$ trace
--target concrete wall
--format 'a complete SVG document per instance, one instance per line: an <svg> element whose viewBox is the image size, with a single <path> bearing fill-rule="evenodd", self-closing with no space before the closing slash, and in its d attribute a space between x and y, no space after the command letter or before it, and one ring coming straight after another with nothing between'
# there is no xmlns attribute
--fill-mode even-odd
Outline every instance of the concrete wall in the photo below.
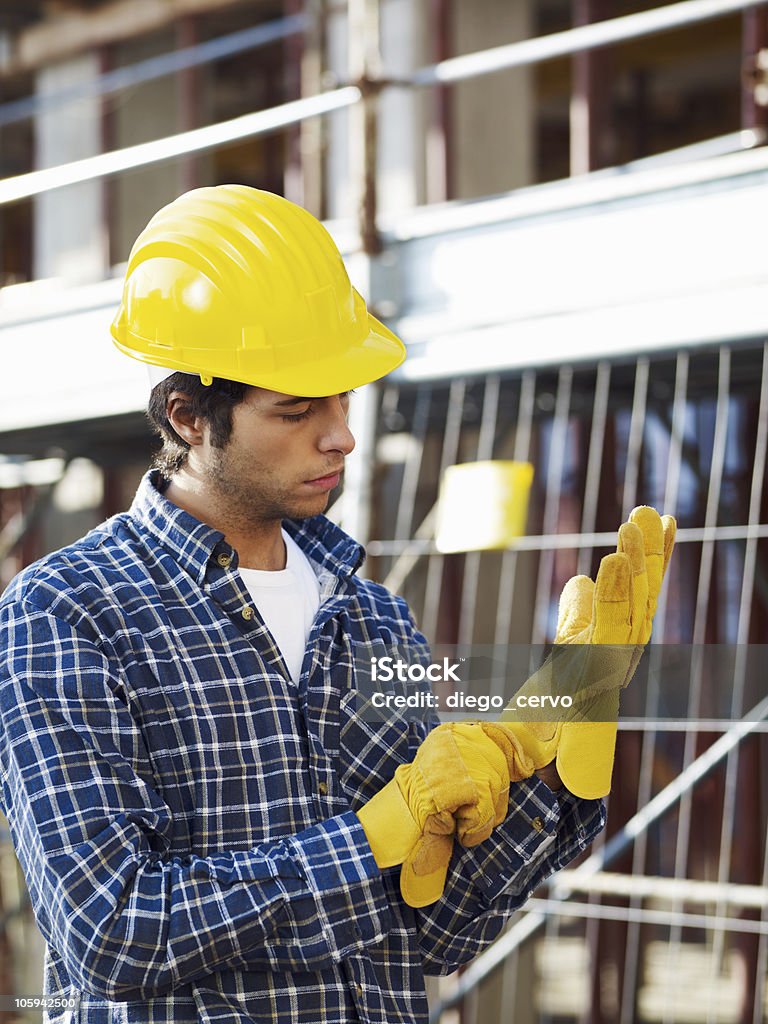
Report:
<svg viewBox="0 0 768 1024"><path fill-rule="evenodd" d="M518 69L481 77L449 88L448 150L454 198L470 198L507 191L533 182L535 150L532 69ZM385 215L400 212L426 201L425 165L435 93L432 87L423 90L387 89L381 96L377 185L380 212ZM475 0L471 3L447 0L451 56L471 52L530 37L533 30L530 0ZM384 72L395 78L434 61L436 51L429 5L417 0L381 0L381 53ZM355 217L360 158L354 142L358 110L340 110L328 118L326 164L328 217L335 218ZM328 72L337 80L349 80L350 60L346 11L338 10L329 17L326 42Z"/></svg>
<svg viewBox="0 0 768 1024"><path fill-rule="evenodd" d="M454 198L469 198L503 192L532 183L534 162L533 87L534 69L522 68L496 73L456 84L451 93L453 144L451 148ZM456 1L451 5L453 46L456 55L478 51L530 37L533 31L530 0L474 0L470 3Z"/></svg>
<svg viewBox="0 0 768 1024"><path fill-rule="evenodd" d="M184 190L182 164L180 160L150 166L122 174L110 184L111 216L113 227L112 256L115 264L126 260L136 236L153 214ZM110 108L112 142L110 148L120 148L174 134L180 131L178 84L174 76L166 76L121 92ZM116 50L120 65L129 64L174 50L176 43L173 31L121 44Z"/></svg>
<svg viewBox="0 0 768 1024"><path fill-rule="evenodd" d="M34 199L34 248L33 273L35 278L61 277L75 283L102 278L107 263L107 243L102 223L102 181L95 180L44 193ZM83 98L38 115L35 120L35 143L38 168L45 168L92 156L101 150L100 102L98 98ZM43 98L81 85L96 77L100 71L98 55L84 55L44 69L37 75L36 88L38 96Z"/></svg>

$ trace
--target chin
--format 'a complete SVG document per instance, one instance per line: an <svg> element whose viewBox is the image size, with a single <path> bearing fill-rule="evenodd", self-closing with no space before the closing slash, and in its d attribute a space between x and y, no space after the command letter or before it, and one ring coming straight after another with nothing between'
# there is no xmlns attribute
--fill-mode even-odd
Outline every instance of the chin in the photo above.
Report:
<svg viewBox="0 0 768 1024"><path fill-rule="evenodd" d="M291 509L286 511L286 517L297 520L310 518L316 515L323 513L328 507L328 495L324 494L312 500L304 502Z"/></svg>

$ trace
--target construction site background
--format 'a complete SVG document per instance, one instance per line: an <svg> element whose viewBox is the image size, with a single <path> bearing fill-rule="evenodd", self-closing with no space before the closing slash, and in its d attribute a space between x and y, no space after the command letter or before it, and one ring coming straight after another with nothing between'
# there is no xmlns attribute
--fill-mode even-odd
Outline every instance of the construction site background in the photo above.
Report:
<svg viewBox="0 0 768 1024"><path fill-rule="evenodd" d="M733 675L717 676L714 658L692 659L684 720L665 718L663 694L650 686L639 717L621 724L607 829L581 867L551 879L474 966L428 983L434 1018L445 1024L620 1022L756 1024L766 1019L768 944L767 751L762 712L750 723L745 649L765 643L767 610L768 260L765 231L768 190L768 6L765 2L586 0L102 0L6 0L0 11L0 589L23 567L128 506L154 447L143 412L149 390L143 370L112 351L108 333L131 243L153 212L189 187L233 181L282 193L325 219L373 312L404 337L410 357L398 373L354 397L352 427L359 441L330 515L368 547L365 573L406 596L429 639L442 643L537 644L551 643L559 589L574 572L593 573L631 507L646 502L678 517L678 548L653 631L658 643L727 646L737 652ZM536 469L525 537L507 551L443 555L434 546L435 511L442 472L453 464L484 459L530 460ZM0 995L40 994L43 950L5 823L0 818Z"/></svg>

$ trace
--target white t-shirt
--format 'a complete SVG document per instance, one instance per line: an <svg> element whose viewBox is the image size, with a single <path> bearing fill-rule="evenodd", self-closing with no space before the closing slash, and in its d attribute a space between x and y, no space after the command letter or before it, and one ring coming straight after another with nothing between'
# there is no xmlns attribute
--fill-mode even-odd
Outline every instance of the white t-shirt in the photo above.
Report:
<svg viewBox="0 0 768 1024"><path fill-rule="evenodd" d="M261 616L280 650L293 681L298 683L305 649L312 625L320 603L320 584L307 557L286 532L282 530L287 556L285 569L276 571L260 570L240 567L239 572Z"/></svg>

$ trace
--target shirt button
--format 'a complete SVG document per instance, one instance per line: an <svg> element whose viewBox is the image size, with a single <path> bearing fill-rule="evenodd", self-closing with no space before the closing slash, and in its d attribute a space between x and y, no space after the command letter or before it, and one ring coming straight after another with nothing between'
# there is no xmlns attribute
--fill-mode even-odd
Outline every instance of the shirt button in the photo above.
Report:
<svg viewBox="0 0 768 1024"><path fill-rule="evenodd" d="M544 829L544 822L540 816L536 816L531 822L532 827L535 831L540 832Z"/></svg>
<svg viewBox="0 0 768 1024"><path fill-rule="evenodd" d="M243 606L241 613L242 617L246 620L251 620L254 615L254 611L252 607L248 606Z"/></svg>
<svg viewBox="0 0 768 1024"><path fill-rule="evenodd" d="M224 568L228 568L232 562L231 556L224 554L220 554L217 558L217 563L220 567Z"/></svg>
<svg viewBox="0 0 768 1024"><path fill-rule="evenodd" d="M328 794L329 787L326 783L321 781L318 785L318 790L320 794L324 796Z"/></svg>
<svg viewBox="0 0 768 1024"><path fill-rule="evenodd" d="M362 986L358 984L356 987L356 993L359 998L363 995L363 990Z"/></svg>

